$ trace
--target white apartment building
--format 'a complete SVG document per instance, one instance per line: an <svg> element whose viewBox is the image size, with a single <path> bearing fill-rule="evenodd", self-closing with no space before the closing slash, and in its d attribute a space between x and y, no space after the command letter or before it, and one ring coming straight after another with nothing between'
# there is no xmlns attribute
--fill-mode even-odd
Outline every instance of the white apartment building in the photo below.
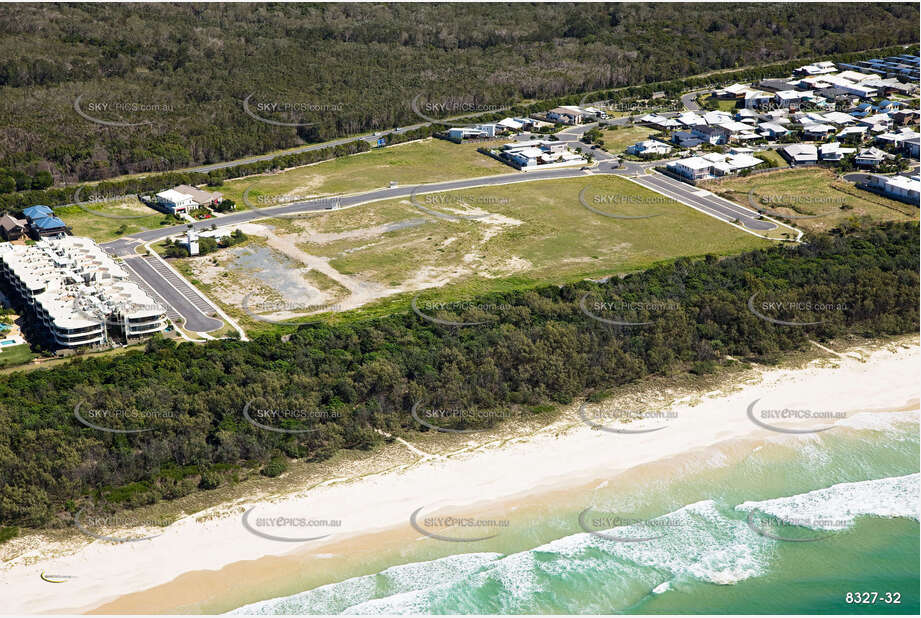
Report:
<svg viewBox="0 0 921 618"><path fill-rule="evenodd" d="M89 238L67 236L40 240L32 245L0 244L0 275L32 311L50 339L63 349L108 343L112 331L127 339L145 337L164 330L167 326L166 310L129 278L128 273Z"/></svg>

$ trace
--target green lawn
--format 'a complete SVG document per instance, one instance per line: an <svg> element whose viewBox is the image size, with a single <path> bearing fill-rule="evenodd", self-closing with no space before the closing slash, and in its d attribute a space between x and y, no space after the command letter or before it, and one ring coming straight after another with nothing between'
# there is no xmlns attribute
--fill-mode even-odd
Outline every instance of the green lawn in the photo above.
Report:
<svg viewBox="0 0 921 618"><path fill-rule="evenodd" d="M918 208L910 205L860 190L844 180L838 180L831 170L811 168L782 170L748 177L736 177L717 183L711 183L705 188L748 207L750 190L756 203L775 212L795 216L823 215L819 217L792 219L793 223L804 230L821 231L831 229L843 221L856 216L868 216L877 221L918 219Z"/></svg>
<svg viewBox="0 0 921 618"><path fill-rule="evenodd" d="M775 150L767 150L754 153L761 158L768 159L774 167L788 167L787 163L779 153Z"/></svg>
<svg viewBox="0 0 921 618"><path fill-rule="evenodd" d="M9 367L26 363L32 360L36 355L32 353L28 344L19 344L21 345L5 346L0 349L0 368Z"/></svg>
<svg viewBox="0 0 921 618"><path fill-rule="evenodd" d="M608 153L617 154L623 153L626 148L638 142L646 140L661 134L661 132L642 126L628 126L617 129L605 129L603 132L604 148Z"/></svg>
<svg viewBox="0 0 921 618"><path fill-rule="evenodd" d="M711 101L716 104L717 110L731 112L735 111L737 108L737 101L733 100L725 100L712 98L712 95L708 95L700 98L700 103L703 108Z"/></svg>
<svg viewBox="0 0 921 618"><path fill-rule="evenodd" d="M460 144L438 139L427 139L422 141L404 144L292 169L284 172L228 181L220 189L224 196L235 201L239 208L246 208L242 195L249 187L248 200L254 207L273 206L286 197L305 199L315 196L362 192L384 187L395 181L400 184L416 184L510 173L514 173L514 169L475 151L482 143L466 143Z"/></svg>
<svg viewBox="0 0 921 618"><path fill-rule="evenodd" d="M55 215L63 220L73 231L73 235L90 237L99 242L106 242L122 236L167 225L175 225L178 221L143 204L135 198L131 197L106 202L87 204L82 207L78 206L59 207L54 209Z"/></svg>

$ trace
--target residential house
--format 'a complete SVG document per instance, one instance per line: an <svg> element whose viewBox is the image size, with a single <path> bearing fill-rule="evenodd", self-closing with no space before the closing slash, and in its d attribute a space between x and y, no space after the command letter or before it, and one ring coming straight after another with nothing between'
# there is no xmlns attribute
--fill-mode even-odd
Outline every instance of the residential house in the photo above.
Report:
<svg viewBox="0 0 921 618"><path fill-rule="evenodd" d="M713 125L711 126L694 126L691 132L692 136L697 138L704 142L714 145L724 144L729 141L730 131L719 125Z"/></svg>
<svg viewBox="0 0 921 618"><path fill-rule="evenodd" d="M671 141L682 148L693 148L704 142L695 136L690 132L686 131L676 131L672 133Z"/></svg>
<svg viewBox="0 0 921 618"><path fill-rule="evenodd" d="M837 72L837 70L833 62L829 61L822 61L800 67L794 70L794 75L817 75Z"/></svg>
<svg viewBox="0 0 921 618"><path fill-rule="evenodd" d="M645 140L637 143L627 148L625 152L638 156L644 156L665 155L672 151L672 147L660 141L652 140Z"/></svg>
<svg viewBox="0 0 921 618"><path fill-rule="evenodd" d="M900 101L886 100L881 102L876 105L876 111L883 113L891 113L899 111L903 105Z"/></svg>
<svg viewBox="0 0 921 618"><path fill-rule="evenodd" d="M677 117L678 122L687 127L693 127L707 124L706 120L701 116L693 112L684 112Z"/></svg>
<svg viewBox="0 0 921 618"><path fill-rule="evenodd" d="M780 149L779 152L791 165L797 165L814 164L818 162L818 151L815 145L809 144L791 144Z"/></svg>
<svg viewBox="0 0 921 618"><path fill-rule="evenodd" d="M817 123L808 123L803 126L803 136L805 139L819 141L826 139L828 135L835 132L835 127L829 124Z"/></svg>
<svg viewBox="0 0 921 618"><path fill-rule="evenodd" d="M14 217L7 213L3 213L0 217L0 233L6 241L12 241L22 238L26 233L28 222L25 220L21 220Z"/></svg>
<svg viewBox="0 0 921 618"><path fill-rule="evenodd" d="M912 124L918 122L919 118L921 118L921 111L913 109L909 109L907 110L902 110L894 112L890 115L892 119L893 124L900 125Z"/></svg>
<svg viewBox="0 0 921 618"><path fill-rule="evenodd" d="M547 118L552 121L572 125L581 124L585 115L582 109L575 106L561 106L550 110L547 114Z"/></svg>
<svg viewBox="0 0 921 618"><path fill-rule="evenodd" d="M157 202L160 207L167 212L174 215L184 214L188 214L190 210L194 209L197 205L193 197L185 193L180 192L174 189L169 189L156 194Z"/></svg>
<svg viewBox="0 0 921 618"><path fill-rule="evenodd" d="M744 106L748 109L762 109L770 106L774 100L774 93L772 93L756 90L746 91Z"/></svg>
<svg viewBox="0 0 921 618"><path fill-rule="evenodd" d="M692 157L672 162L667 167L675 173L692 180L698 180L710 177L712 170L712 162L701 157Z"/></svg>
<svg viewBox="0 0 921 618"><path fill-rule="evenodd" d="M773 122L763 122L758 124L758 127L761 131L762 135L771 139L775 139L783 136L789 133L789 130L780 124Z"/></svg>
<svg viewBox="0 0 921 618"><path fill-rule="evenodd" d="M885 160L887 156L885 152L875 147L861 149L858 153L854 161L858 166L865 167L876 167Z"/></svg>
<svg viewBox="0 0 921 618"><path fill-rule="evenodd" d="M195 204L200 207L213 207L218 205L221 201L223 197L221 193L206 191L190 185L182 184L173 189L180 193L191 196Z"/></svg>
<svg viewBox="0 0 921 618"><path fill-rule="evenodd" d="M859 141L862 141L870 127L861 125L863 126L852 126L846 127L837 133L836 137L839 139L851 139Z"/></svg>
<svg viewBox="0 0 921 618"><path fill-rule="evenodd" d="M819 148L819 154L822 161L840 161L846 156L856 152L856 148L841 147L841 142L833 142L820 145Z"/></svg>
<svg viewBox="0 0 921 618"><path fill-rule="evenodd" d="M799 109L804 96L803 92L792 90L782 90L774 93L774 100L779 107L787 109Z"/></svg>
<svg viewBox="0 0 921 618"><path fill-rule="evenodd" d="M30 220L28 228L31 237L37 240L41 238L52 237L69 234L70 230L62 219L54 216L44 216Z"/></svg>
<svg viewBox="0 0 921 618"><path fill-rule="evenodd" d="M785 79L764 79L757 84L758 89L770 92L775 92L794 89L794 84Z"/></svg>

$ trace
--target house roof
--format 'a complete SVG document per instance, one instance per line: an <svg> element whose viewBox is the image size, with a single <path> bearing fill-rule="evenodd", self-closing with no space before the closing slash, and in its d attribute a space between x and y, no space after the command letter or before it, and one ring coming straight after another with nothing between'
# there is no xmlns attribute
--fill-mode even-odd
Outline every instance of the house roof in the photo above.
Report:
<svg viewBox="0 0 921 618"><path fill-rule="evenodd" d="M45 216L49 216L53 215L53 211L50 207L43 205L34 205L23 210L24 215L30 220Z"/></svg>
<svg viewBox="0 0 921 618"><path fill-rule="evenodd" d="M689 158L678 160L676 163L693 170L708 169L713 163L701 157L689 157Z"/></svg>
<svg viewBox="0 0 921 618"><path fill-rule="evenodd" d="M792 144L783 148L787 154L793 157L802 156L806 156L817 157L818 152L816 146L811 144Z"/></svg>
<svg viewBox="0 0 921 618"><path fill-rule="evenodd" d="M156 194L157 197L174 203L190 199L194 200L191 195L186 194L172 189L167 190L163 191Z"/></svg>
<svg viewBox="0 0 921 618"><path fill-rule="evenodd" d="M51 216L35 218L31 223L32 226L37 229L42 230L65 228L66 224L59 218Z"/></svg>
<svg viewBox="0 0 921 618"><path fill-rule="evenodd" d="M24 227L27 222L16 218L7 213L3 213L0 217L0 227L7 230L15 229Z"/></svg>
<svg viewBox="0 0 921 618"><path fill-rule="evenodd" d="M222 194L218 192L210 192L188 185L184 185L175 186L175 190L181 193L191 196L197 203L202 204L221 199Z"/></svg>

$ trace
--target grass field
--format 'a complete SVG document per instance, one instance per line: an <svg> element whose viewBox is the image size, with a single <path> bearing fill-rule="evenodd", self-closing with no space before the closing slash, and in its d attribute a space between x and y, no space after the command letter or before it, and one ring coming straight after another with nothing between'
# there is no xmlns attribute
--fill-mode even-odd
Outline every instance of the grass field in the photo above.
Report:
<svg viewBox="0 0 921 618"><path fill-rule="evenodd" d="M803 217L822 215L818 217L790 219L795 225L807 231L822 231L830 229L849 218L867 216L877 221L918 219L918 209L910 205L860 190L844 180L836 180L835 174L831 170L811 168L783 170L749 177L737 177L711 184L705 188L745 206L749 206L749 191L757 204L777 213Z"/></svg>
<svg viewBox="0 0 921 618"><path fill-rule="evenodd" d="M125 235L164 226L164 221L169 225L175 225L178 221L169 218L163 213L158 212L143 204L137 198L133 197L99 203L88 204L83 207L71 206L55 208L54 213L72 229L74 235L90 237L99 242L106 242Z"/></svg>
<svg viewBox="0 0 921 618"><path fill-rule="evenodd" d="M605 129L603 132L604 148L608 153L617 154L623 153L626 148L640 141L646 140L662 133L646 127L638 126L629 126L617 129Z"/></svg>
<svg viewBox="0 0 921 618"><path fill-rule="evenodd" d="M712 98L712 95L707 95L699 98L700 105L706 109L707 103L711 101L716 104L717 110L731 112L735 111L737 108L737 102L733 100L724 100Z"/></svg>
<svg viewBox="0 0 921 618"><path fill-rule="evenodd" d="M788 167L787 163L779 153L775 150L766 150L755 153L760 157L768 159L774 167Z"/></svg>
<svg viewBox="0 0 921 618"><path fill-rule="evenodd" d="M475 150L484 143L468 143L458 144L438 139L427 139L420 142L414 142L292 169L284 172L241 179L226 182L220 190L226 198L234 200L240 208L247 208L242 195L249 187L248 200L253 207L273 206L290 196L305 199L315 196L362 192L388 186L392 181L404 185L501 174L514 173L513 169Z"/></svg>
<svg viewBox="0 0 921 618"><path fill-rule="evenodd" d="M19 345L7 346L0 350L0 368L10 367L23 364L32 360L36 355L32 353L28 344L21 344Z"/></svg>

